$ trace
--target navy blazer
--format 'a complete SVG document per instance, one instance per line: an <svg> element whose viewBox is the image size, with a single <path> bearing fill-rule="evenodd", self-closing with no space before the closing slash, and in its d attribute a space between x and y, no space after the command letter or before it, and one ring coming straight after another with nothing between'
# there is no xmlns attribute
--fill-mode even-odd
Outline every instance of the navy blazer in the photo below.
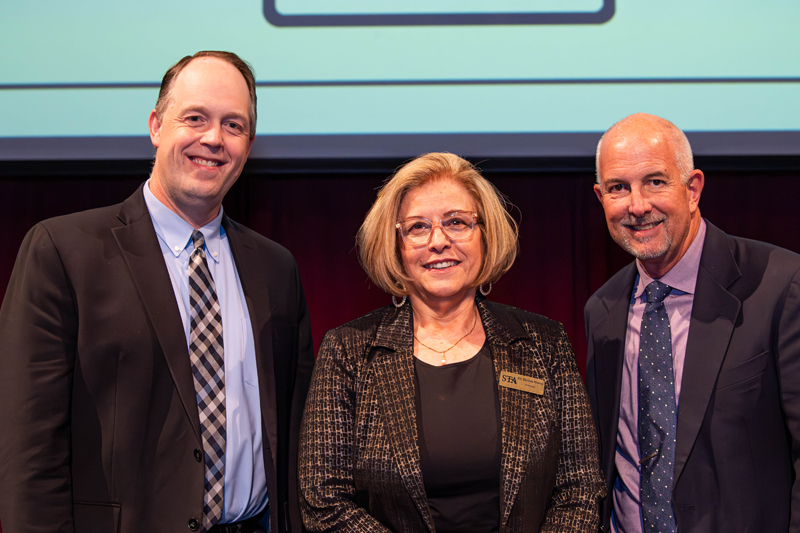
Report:
<svg viewBox="0 0 800 533"><path fill-rule="evenodd" d="M679 532L755 532L774 533L800 530L800 486L796 481L800 448L800 255L765 243L729 236L708 222L696 285L679 402L673 499ZM625 340L629 305L637 270L634 262L611 278L586 304L585 316L588 345L587 376L589 395L599 432L601 461L609 493L600 510L607 531L613 506L612 491L616 476L615 458Z"/></svg>

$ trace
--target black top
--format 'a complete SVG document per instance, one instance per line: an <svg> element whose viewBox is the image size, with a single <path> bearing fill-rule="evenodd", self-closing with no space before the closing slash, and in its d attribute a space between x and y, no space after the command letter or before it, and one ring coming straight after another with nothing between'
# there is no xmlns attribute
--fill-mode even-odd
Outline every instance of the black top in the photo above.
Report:
<svg viewBox="0 0 800 533"><path fill-rule="evenodd" d="M478 354L468 360L443 366L433 366L415 358L416 380L416 405L421 467L427 498L437 533L464 532L497 532L499 525L499 489L501 469L501 439L500 408L494 369L489 348L485 343Z"/></svg>

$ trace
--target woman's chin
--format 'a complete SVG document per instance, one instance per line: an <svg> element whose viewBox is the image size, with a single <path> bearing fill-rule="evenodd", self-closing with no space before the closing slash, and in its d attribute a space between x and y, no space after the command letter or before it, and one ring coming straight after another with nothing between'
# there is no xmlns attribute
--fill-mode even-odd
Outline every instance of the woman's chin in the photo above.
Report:
<svg viewBox="0 0 800 533"><path fill-rule="evenodd" d="M461 301L471 293L474 293L475 289L468 286L433 286L429 287L421 287L417 292L418 299L427 300L432 300L441 302L451 300L455 302Z"/></svg>

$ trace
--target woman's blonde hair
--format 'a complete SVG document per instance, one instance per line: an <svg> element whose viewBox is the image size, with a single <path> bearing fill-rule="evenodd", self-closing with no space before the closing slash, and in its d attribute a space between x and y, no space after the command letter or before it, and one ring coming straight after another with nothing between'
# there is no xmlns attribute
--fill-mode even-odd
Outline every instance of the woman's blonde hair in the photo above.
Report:
<svg viewBox="0 0 800 533"><path fill-rule="evenodd" d="M400 240L396 227L401 204L408 192L430 181L452 179L463 185L476 201L484 255L483 265L473 285L477 287L488 282L495 282L510 269L516 257L518 249L518 226L506 209L507 202L500 192L469 162L453 154L447 153L430 153L421 156L404 165L384 184L358 232L357 239L360 263L372 281L393 296L408 296L411 280L404 271L400 251Z"/></svg>

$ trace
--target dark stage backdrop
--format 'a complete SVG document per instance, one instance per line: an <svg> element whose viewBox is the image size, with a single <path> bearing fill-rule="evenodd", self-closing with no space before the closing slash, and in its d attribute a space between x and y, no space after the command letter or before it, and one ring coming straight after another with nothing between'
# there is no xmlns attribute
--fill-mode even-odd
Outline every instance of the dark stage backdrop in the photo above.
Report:
<svg viewBox="0 0 800 533"><path fill-rule="evenodd" d="M380 185L399 161L343 172L332 162L329 170L295 171L287 167L277 170L260 161L251 162L223 204L229 216L289 248L298 261L311 314L315 348L326 331L378 307L391 304L390 297L370 282L357 261L354 236ZM631 259L608 237L601 207L594 194L591 161L583 160L574 165L560 163L547 170L535 165L487 164L485 174L516 206L511 210L520 223L520 254L511 271L494 286L490 299L548 316L563 323L573 343L579 366L584 373L586 344L583 328L583 307L589 295ZM10 176L0 177L0 296L4 294L20 243L31 226L45 218L123 201L145 179L149 164L134 161L127 166L111 165L110 175L90 164L84 174L74 164L67 173L57 165L36 169L20 164ZM800 253L800 170L795 159L787 165L712 160L706 170L706 186L700 204L702 214L727 233L768 241Z"/></svg>

